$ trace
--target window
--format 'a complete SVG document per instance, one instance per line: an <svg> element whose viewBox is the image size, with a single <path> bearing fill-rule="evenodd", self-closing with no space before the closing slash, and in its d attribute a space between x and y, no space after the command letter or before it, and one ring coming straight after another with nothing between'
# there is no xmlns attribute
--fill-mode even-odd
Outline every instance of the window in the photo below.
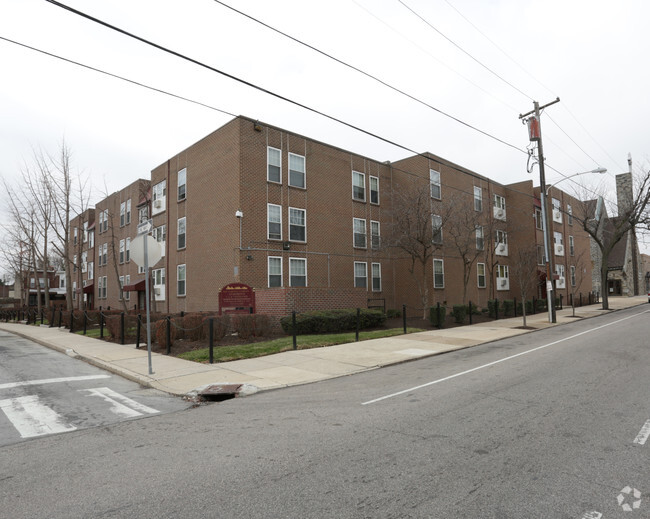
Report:
<svg viewBox="0 0 650 519"><path fill-rule="evenodd" d="M165 270L166 269L163 268L159 269L155 269L152 271L152 275L153 281L154 286L164 286L165 284Z"/></svg>
<svg viewBox="0 0 650 519"><path fill-rule="evenodd" d="M371 220L371 247L373 250L377 250L381 248L380 227L380 222Z"/></svg>
<svg viewBox="0 0 650 519"><path fill-rule="evenodd" d="M186 295L186 265L182 264L177 266L177 296L182 297Z"/></svg>
<svg viewBox="0 0 650 519"><path fill-rule="evenodd" d="M87 253L86 251L81 253L81 271L85 273L86 271L87 273Z"/></svg>
<svg viewBox="0 0 650 519"><path fill-rule="evenodd" d="M268 257L268 287L281 287L283 282L282 277L282 257Z"/></svg>
<svg viewBox="0 0 650 519"><path fill-rule="evenodd" d="M103 299L107 299L107 276L103 276L103 288L102 297Z"/></svg>
<svg viewBox="0 0 650 519"><path fill-rule="evenodd" d="M77 282L75 281L73 281L72 292L72 299L75 300L76 300L77 296Z"/></svg>
<svg viewBox="0 0 650 519"><path fill-rule="evenodd" d="M94 248L94 231L89 231L89 248L92 249Z"/></svg>
<svg viewBox="0 0 650 519"><path fill-rule="evenodd" d="M436 171L437 170L430 169L430 187L431 197L437 199L441 199L441 187L440 172Z"/></svg>
<svg viewBox="0 0 650 519"><path fill-rule="evenodd" d="M86 243L88 239L88 222L84 222L83 225L83 243Z"/></svg>
<svg viewBox="0 0 650 519"><path fill-rule="evenodd" d="M59 288L63 288L62 289L66 287L65 282L65 278L66 277L62 276L60 277L59 278Z"/></svg>
<svg viewBox="0 0 650 519"><path fill-rule="evenodd" d="M381 281L381 263L371 263L372 285L372 291L376 292L380 292L382 290Z"/></svg>
<svg viewBox="0 0 650 519"><path fill-rule="evenodd" d="M440 259L433 259L434 277L434 288L439 289L444 288L444 260Z"/></svg>
<svg viewBox="0 0 650 519"><path fill-rule="evenodd" d="M543 227L543 222L541 209L535 209L535 218L536 228L542 231Z"/></svg>
<svg viewBox="0 0 650 519"><path fill-rule="evenodd" d="M104 243L103 246L103 265L106 266L107 264L107 263L108 243Z"/></svg>
<svg viewBox="0 0 650 519"><path fill-rule="evenodd" d="M186 217L178 218L177 227L177 234L178 232L177 241L177 249L184 249L186 246Z"/></svg>
<svg viewBox="0 0 650 519"><path fill-rule="evenodd" d="M295 187L304 188L306 187L305 176L305 157L300 155L289 153L289 185Z"/></svg>
<svg viewBox="0 0 650 519"><path fill-rule="evenodd" d="M574 238L573 236L569 236L569 241L570 255L573 256L574 256L575 252L574 245Z"/></svg>
<svg viewBox="0 0 650 519"><path fill-rule="evenodd" d="M567 204L567 220L569 225L573 225L573 219L572 210L572 206L569 204Z"/></svg>
<svg viewBox="0 0 650 519"><path fill-rule="evenodd" d="M271 147L267 147L267 180L271 182L281 183L281 150Z"/></svg>
<svg viewBox="0 0 650 519"><path fill-rule="evenodd" d="M99 214L99 227L98 232L101 233L103 232L103 227L104 215L103 211L100 211Z"/></svg>
<svg viewBox="0 0 650 519"><path fill-rule="evenodd" d="M494 206L497 208L501 209L505 209L506 208L505 203L505 198L502 196L495 194L494 197Z"/></svg>
<svg viewBox="0 0 650 519"><path fill-rule="evenodd" d="M123 238L119 243L119 262L120 264L124 263L125 251L125 241Z"/></svg>
<svg viewBox="0 0 650 519"><path fill-rule="evenodd" d="M537 248L537 257L538 265L542 265L541 266L545 265L545 257L544 246L542 245L538 245Z"/></svg>
<svg viewBox="0 0 650 519"><path fill-rule="evenodd" d="M500 195L494 194L493 201L494 199L493 218L501 220L506 220L506 209L505 198Z"/></svg>
<svg viewBox="0 0 650 519"><path fill-rule="evenodd" d="M306 210L303 209L289 208L289 240L304 242L306 241Z"/></svg>
<svg viewBox="0 0 650 519"><path fill-rule="evenodd" d="M554 231L554 249L555 255L564 256L563 240L563 236L561 232Z"/></svg>
<svg viewBox="0 0 650 519"><path fill-rule="evenodd" d="M166 225L162 225L153 229L152 236L159 242L163 242L163 244L166 240Z"/></svg>
<svg viewBox="0 0 650 519"><path fill-rule="evenodd" d="M131 220L131 199L128 199L126 203L126 223L127 225L130 224Z"/></svg>
<svg viewBox="0 0 650 519"><path fill-rule="evenodd" d="M79 228L75 227L73 229L73 244L76 245L77 245L78 239L78 229Z"/></svg>
<svg viewBox="0 0 650 519"><path fill-rule="evenodd" d="M124 276L119 276L119 287L120 289L118 293L118 300L122 300L124 283Z"/></svg>
<svg viewBox="0 0 650 519"><path fill-rule="evenodd" d="M354 262L354 288L367 288L367 263L363 262Z"/></svg>
<svg viewBox="0 0 650 519"><path fill-rule="evenodd" d="M570 266L570 282L572 287L575 287L576 285L576 267L574 266Z"/></svg>
<svg viewBox="0 0 650 519"><path fill-rule="evenodd" d="M142 223L146 222L149 218L148 206L144 205L146 206L139 208L138 213L138 223Z"/></svg>
<svg viewBox="0 0 650 519"><path fill-rule="evenodd" d="M126 252L125 259L126 262L130 262L130 243L131 239L130 238L126 238L126 242L125 251Z"/></svg>
<svg viewBox="0 0 650 519"><path fill-rule="evenodd" d="M367 248L366 227L366 219L353 218L353 243L354 247L361 248Z"/></svg>
<svg viewBox="0 0 650 519"><path fill-rule="evenodd" d="M352 196L354 200L364 201L366 200L365 189L365 174L356 171L352 171Z"/></svg>
<svg viewBox="0 0 650 519"><path fill-rule="evenodd" d="M556 266L555 264L556 274L558 275L560 279L560 283L562 283L562 282L565 277L565 266L561 264L557 264Z"/></svg>
<svg viewBox="0 0 650 519"><path fill-rule="evenodd" d="M370 202L373 204L379 204L379 178L374 176L369 176L370 188Z"/></svg>
<svg viewBox="0 0 650 519"><path fill-rule="evenodd" d="M497 246L502 245L507 245L507 232L502 230L496 230L495 233L495 241Z"/></svg>
<svg viewBox="0 0 650 519"><path fill-rule="evenodd" d="M130 301L130 291L127 291L123 293L124 295L124 299L128 301L129 299ZM130 275L126 275L125 278L125 285L130 285Z"/></svg>
<svg viewBox="0 0 650 519"><path fill-rule="evenodd" d="M94 277L94 262L88 262L88 271L87 276L89 280L93 279Z"/></svg>
<svg viewBox="0 0 650 519"><path fill-rule="evenodd" d="M300 258L289 258L289 265L290 287L307 287L307 275L306 268L307 260Z"/></svg>
<svg viewBox="0 0 650 519"><path fill-rule="evenodd" d="M442 217L438 215L432 215L432 243L437 244L443 244L442 223Z"/></svg>
<svg viewBox="0 0 650 519"><path fill-rule="evenodd" d="M507 265L497 265L497 290L509 290L509 270Z"/></svg>
<svg viewBox="0 0 650 519"><path fill-rule="evenodd" d="M120 205L120 227L122 227L125 225L126 217L126 202L122 202Z"/></svg>
<svg viewBox="0 0 650 519"><path fill-rule="evenodd" d="M273 204L267 204L267 215L268 235L268 239L273 240L282 240L282 230L281 215L282 211L281 206Z"/></svg>
<svg viewBox="0 0 650 519"><path fill-rule="evenodd" d="M477 263L477 284L478 288L486 288L486 277L485 264L483 263Z"/></svg>
<svg viewBox="0 0 650 519"><path fill-rule="evenodd" d="M560 200L556 199L557 198L552 198L552 204L553 208L552 213L552 218L554 222L558 223L562 223L562 217Z"/></svg>
<svg viewBox="0 0 650 519"><path fill-rule="evenodd" d="M108 229L108 209L107 209L103 211L104 219L104 226L103 230L105 233Z"/></svg>
<svg viewBox="0 0 650 519"><path fill-rule="evenodd" d="M73 272L76 272L77 270L77 266L78 264L77 259L77 255L74 255L73 258Z"/></svg>
<svg viewBox="0 0 650 519"><path fill-rule="evenodd" d="M481 226L477 226L475 231L476 237L476 249L479 250L483 250L484 248L484 238L483 227Z"/></svg>
<svg viewBox="0 0 650 519"><path fill-rule="evenodd" d="M178 200L179 202L186 199L186 168L184 168L178 172L178 177L177 181L178 185Z"/></svg>
<svg viewBox="0 0 650 519"><path fill-rule="evenodd" d="M482 211L482 188L477 186L474 186L474 207L475 211L480 212Z"/></svg>
<svg viewBox="0 0 650 519"><path fill-rule="evenodd" d="M152 213L156 214L162 211L166 208L166 179L153 186L152 191L152 205L153 203Z"/></svg>

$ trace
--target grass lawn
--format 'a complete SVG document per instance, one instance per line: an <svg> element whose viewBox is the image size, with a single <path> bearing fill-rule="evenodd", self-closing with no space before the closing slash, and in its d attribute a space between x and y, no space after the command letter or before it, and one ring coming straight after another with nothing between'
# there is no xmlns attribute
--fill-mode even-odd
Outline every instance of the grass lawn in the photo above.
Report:
<svg viewBox="0 0 650 519"><path fill-rule="evenodd" d="M214 347L214 362L221 362L258 357L281 352L293 349L293 337L284 337L275 340L232 346L220 346ZM355 342L355 332L348 333L315 335L305 335L297 337L297 349L306 349ZM360 341L378 338L395 336L404 334L402 327L385 330L378 330L358 333ZM209 347L180 354L178 358L199 362L209 362ZM419 332L424 330L416 328L407 328L407 333Z"/></svg>

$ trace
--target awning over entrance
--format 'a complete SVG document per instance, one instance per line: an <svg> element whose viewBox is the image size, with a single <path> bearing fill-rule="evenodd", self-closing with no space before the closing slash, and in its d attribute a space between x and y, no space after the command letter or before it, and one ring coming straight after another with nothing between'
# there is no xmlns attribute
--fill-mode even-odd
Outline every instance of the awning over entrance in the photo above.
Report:
<svg viewBox="0 0 650 519"><path fill-rule="evenodd" d="M84 288L83 286L83 293L88 294L92 294L94 291L94 283L89 283L91 284L87 284Z"/></svg>
<svg viewBox="0 0 650 519"><path fill-rule="evenodd" d="M127 292L138 291L145 291L146 287L145 286L146 280L142 280L134 284L128 285L123 286L123 291L129 291Z"/></svg>

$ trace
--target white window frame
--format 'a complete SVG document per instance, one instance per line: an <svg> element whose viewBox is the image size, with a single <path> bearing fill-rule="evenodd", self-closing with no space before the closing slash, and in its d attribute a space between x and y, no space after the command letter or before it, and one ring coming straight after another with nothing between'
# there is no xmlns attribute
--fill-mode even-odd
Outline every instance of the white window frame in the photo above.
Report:
<svg viewBox="0 0 650 519"><path fill-rule="evenodd" d="M177 297L185 297L187 290L186 283L187 285L186 274L186 264L177 265ZM181 271L182 273L182 280L181 277ZM181 288L181 282L182 284L182 291Z"/></svg>
<svg viewBox="0 0 650 519"><path fill-rule="evenodd" d="M433 199L441 200L441 172L430 168L430 194Z"/></svg>
<svg viewBox="0 0 650 519"><path fill-rule="evenodd" d="M476 249L479 250L484 250L484 230L482 226L476 226L475 234L476 240Z"/></svg>
<svg viewBox="0 0 650 519"><path fill-rule="evenodd" d="M94 279L94 262L92 261L88 262L87 278L90 280Z"/></svg>
<svg viewBox="0 0 650 519"><path fill-rule="evenodd" d="M381 292L382 290L381 267L381 263L373 262L371 265L371 290L374 292ZM375 286L376 281L378 281L378 286Z"/></svg>
<svg viewBox="0 0 650 519"><path fill-rule="evenodd" d="M128 301L130 300L130 291L123 291L123 295L125 300ZM130 284L130 275L126 275L125 278L125 286L131 285Z"/></svg>
<svg viewBox="0 0 650 519"><path fill-rule="evenodd" d="M146 222L149 218L149 214L148 205L147 207L146 205L138 209L138 223L142 223Z"/></svg>
<svg viewBox="0 0 650 519"><path fill-rule="evenodd" d="M125 239L125 262L128 263L130 262L130 249L131 239L130 237Z"/></svg>
<svg viewBox="0 0 650 519"><path fill-rule="evenodd" d="M570 282L572 287L575 287L577 283L576 282L576 267L572 265L571 267L570 265Z"/></svg>
<svg viewBox="0 0 650 519"><path fill-rule="evenodd" d="M103 211L104 215L104 231L105 233L108 229L108 209L106 209Z"/></svg>
<svg viewBox="0 0 650 519"><path fill-rule="evenodd" d="M445 289L444 268L444 260L439 258L433 258L433 289ZM436 265L440 265L440 272L438 275L436 272ZM437 274L442 280L436 278Z"/></svg>
<svg viewBox="0 0 650 519"><path fill-rule="evenodd" d="M483 199L482 194L482 188L479 186L475 186L473 187L474 197L474 210L478 212L482 212L482 203Z"/></svg>
<svg viewBox="0 0 650 519"><path fill-rule="evenodd" d="M509 269L508 265L503 265L499 264L497 267L497 280L507 280L506 286L502 286L502 283L497 283L497 291L505 291L509 290Z"/></svg>
<svg viewBox="0 0 650 519"><path fill-rule="evenodd" d="M536 223L536 229L541 230L543 230L543 224L542 213L541 209L535 208L535 215L534 215Z"/></svg>
<svg viewBox="0 0 650 519"><path fill-rule="evenodd" d="M484 263L477 263L477 287L480 288L486 288L486 264Z"/></svg>
<svg viewBox="0 0 650 519"><path fill-rule="evenodd" d="M269 288L278 288L283 287L283 258L280 256L269 256L267 260L267 280ZM279 273L271 273L271 265L272 261L273 259L273 263L279 262ZM280 285L271 285L271 276L279 277Z"/></svg>
<svg viewBox="0 0 650 519"><path fill-rule="evenodd" d="M104 243L103 246L103 265L106 266L107 266L108 248L108 243Z"/></svg>
<svg viewBox="0 0 650 519"><path fill-rule="evenodd" d="M282 182L282 150L269 146L267 146L267 181L269 182L281 184ZM278 168L277 172L278 176L278 180L273 179L271 173L271 167ZM272 156L277 151L277 160L278 164L273 163Z"/></svg>
<svg viewBox="0 0 650 519"><path fill-rule="evenodd" d="M126 203L126 225L129 225L131 222L131 199L128 199Z"/></svg>
<svg viewBox="0 0 650 519"><path fill-rule="evenodd" d="M574 256L575 254L575 247L574 238L571 234L569 237L569 252L570 256Z"/></svg>
<svg viewBox="0 0 650 519"><path fill-rule="evenodd" d="M363 288L367 290L368 286L368 281L367 262L358 262L354 261L354 288ZM363 276L357 276L357 266L363 266ZM358 280L363 280L363 285L358 284Z"/></svg>
<svg viewBox="0 0 650 519"><path fill-rule="evenodd" d="M366 201L365 173L363 173L353 170L352 173L352 196L353 200L364 202ZM358 191L358 193L354 191Z"/></svg>
<svg viewBox="0 0 650 519"><path fill-rule="evenodd" d="M353 218L353 248L367 249L367 237L366 220L358 218ZM359 243L362 237L363 239L363 245L357 243L359 237ZM357 232L361 230L361 227L363 227L363 232Z"/></svg>
<svg viewBox="0 0 650 519"><path fill-rule="evenodd" d="M438 245L443 244L443 230L442 225L443 227L442 216L433 214L431 217L432 233L432 243Z"/></svg>
<svg viewBox="0 0 650 519"><path fill-rule="evenodd" d="M123 238L119 243L119 264L123 264L125 259L125 241Z"/></svg>
<svg viewBox="0 0 650 519"><path fill-rule="evenodd" d="M187 243L187 230L186 217L182 217L177 219L177 250L181 250L186 249ZM183 235L183 242L182 247L180 241ZM183 227L183 233L181 233L181 224Z"/></svg>
<svg viewBox="0 0 650 519"><path fill-rule="evenodd" d="M166 210L166 178L153 186L152 191L152 214L157 214ZM159 205L159 207L155 206Z"/></svg>
<svg viewBox="0 0 650 519"><path fill-rule="evenodd" d="M378 205L380 204L379 181L379 177L370 175L369 178L369 189L370 195L369 200L371 204Z"/></svg>
<svg viewBox="0 0 650 519"><path fill-rule="evenodd" d="M124 227L126 222L126 202L121 202L120 207L120 227Z"/></svg>
<svg viewBox="0 0 650 519"><path fill-rule="evenodd" d="M567 204L567 221L568 225L573 225L573 219L572 208L571 204Z"/></svg>
<svg viewBox="0 0 650 519"><path fill-rule="evenodd" d="M553 222L558 223L562 223L562 219L561 204L560 200L555 198L552 198L552 218Z"/></svg>
<svg viewBox="0 0 650 519"><path fill-rule="evenodd" d="M306 210L299 208L289 207L289 241L304 243L307 241L306 224ZM302 228L303 230L304 239L297 239L292 236L292 228ZM296 223L292 223L293 217L294 215L302 213L302 225Z"/></svg>
<svg viewBox="0 0 650 519"><path fill-rule="evenodd" d="M177 184L178 188L177 193L177 201L180 202L186 200L187 196L187 168L184 168L178 171L177 178Z"/></svg>
<svg viewBox="0 0 650 519"><path fill-rule="evenodd" d="M123 292L124 282L124 276L119 276L119 283L118 296L118 300L121 301L123 297L122 298L124 291Z"/></svg>
<svg viewBox="0 0 650 519"><path fill-rule="evenodd" d="M267 203L267 239L281 241L282 239L282 206L275 204ZM271 237L271 224L279 224L280 231L279 232L279 237L276 236L277 232ZM273 215L274 220L271 220L271 209L279 209L279 215Z"/></svg>
<svg viewBox="0 0 650 519"><path fill-rule="evenodd" d="M381 247L381 236L380 223L379 221L371 220L370 223L370 229L371 239L370 241L372 250L379 250Z"/></svg>
<svg viewBox="0 0 650 519"><path fill-rule="evenodd" d="M308 287L307 268L307 262L306 258L302 258L290 257L289 260L289 286L294 287ZM300 264L304 265L304 285L294 285L293 282L294 273L293 275L294 266ZM303 277L302 275L294 277Z"/></svg>
<svg viewBox="0 0 650 519"><path fill-rule="evenodd" d="M288 186L295 187L301 189L306 189L306 160L305 156L292 153L288 153L289 163L289 177ZM292 159L298 160L302 162L302 171L294 169L292 169ZM302 177L302 185L295 183L293 179L294 175L298 175Z"/></svg>

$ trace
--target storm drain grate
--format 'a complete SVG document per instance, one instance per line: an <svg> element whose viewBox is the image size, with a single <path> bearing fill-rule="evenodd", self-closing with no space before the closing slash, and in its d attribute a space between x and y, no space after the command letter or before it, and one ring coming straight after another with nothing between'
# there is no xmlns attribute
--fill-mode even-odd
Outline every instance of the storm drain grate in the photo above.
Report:
<svg viewBox="0 0 650 519"><path fill-rule="evenodd" d="M198 396L207 401L214 401L219 402L230 399L235 398L242 386L242 384L222 384L220 385L210 385L198 393Z"/></svg>

